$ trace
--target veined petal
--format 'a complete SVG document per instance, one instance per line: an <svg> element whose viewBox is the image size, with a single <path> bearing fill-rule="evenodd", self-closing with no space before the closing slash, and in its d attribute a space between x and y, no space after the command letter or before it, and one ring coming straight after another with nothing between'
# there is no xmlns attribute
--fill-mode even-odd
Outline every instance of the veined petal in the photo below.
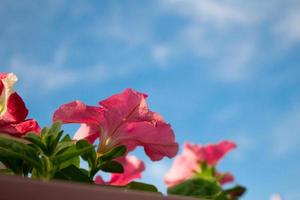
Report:
<svg viewBox="0 0 300 200"><path fill-rule="evenodd" d="M149 120L150 112L146 103L146 99L147 95L136 91L131 89L125 89L122 93L116 94L98 103L105 109L105 122L103 125L107 131L109 135L114 134L115 130L123 124L127 122L142 121Z"/></svg>
<svg viewBox="0 0 300 200"><path fill-rule="evenodd" d="M126 89L121 93L113 95L110 97L98 103L103 107L103 108L109 110L110 113L114 113L116 118L119 118L120 120L127 119L129 119L127 120L139 118L147 114L148 114L149 110L145 100L147 97L147 95L136 91L131 89Z"/></svg>
<svg viewBox="0 0 300 200"><path fill-rule="evenodd" d="M64 123L70 123L99 124L103 119L103 112L101 108L93 106L89 106L77 100L63 105L58 108L55 112L53 116L53 121L60 121Z"/></svg>
<svg viewBox="0 0 300 200"><path fill-rule="evenodd" d="M169 158L173 157L177 154L178 150L178 145L175 141L175 137L172 129L170 125L165 123L159 123L155 126L150 122L132 122L120 127L117 133L113 136L113 140L118 142L120 144L126 145L128 151L134 150L136 146L143 146L146 154L150 157L151 160L155 161L160 160L165 156L169 157Z"/></svg>

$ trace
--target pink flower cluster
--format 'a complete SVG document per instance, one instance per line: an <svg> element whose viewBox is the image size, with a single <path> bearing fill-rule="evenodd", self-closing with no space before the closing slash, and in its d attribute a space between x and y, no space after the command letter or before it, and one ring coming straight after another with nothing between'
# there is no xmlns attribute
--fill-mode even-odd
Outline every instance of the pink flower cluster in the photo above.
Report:
<svg viewBox="0 0 300 200"><path fill-rule="evenodd" d="M175 141L174 133L170 125L157 113L150 110L146 102L147 95L131 89L127 89L120 94L116 94L104 100L99 102L99 106L90 106L78 101L71 102L63 105L54 113L53 121L60 121L64 123L79 123L82 125L75 134L74 139L85 139L92 143L99 138L98 154L101 155L115 147L121 145L125 145L128 152L132 151L138 146L142 146L146 154L151 160L156 161L160 160L165 156L170 158L175 156L178 151L178 145ZM140 173L144 170L144 165L134 157L125 157L122 161L125 171L123 174L113 174L110 181L105 184L121 185L125 185L133 178L140 177ZM104 183L101 177L97 177L96 182L100 183Z"/></svg>
<svg viewBox="0 0 300 200"><path fill-rule="evenodd" d="M190 143L185 143L183 148L183 152L181 156L176 157L172 167L168 172L165 177L165 184L169 187L179 184L194 176L197 173L201 173L201 167L200 169L201 162L205 162L209 167L216 166L219 161L232 149L236 148L236 144L232 142L228 141L222 141L217 144L210 144L206 146L192 144ZM229 173L222 174L216 171L216 176L219 176L219 183L224 184L233 181L234 179L233 175Z"/></svg>
<svg viewBox="0 0 300 200"><path fill-rule="evenodd" d="M21 97L15 92L13 87L16 81L17 81L17 77L12 73L0 73L0 133L4 133L12 135L18 137L22 136L29 132L34 132L39 133L40 129L38 124L35 120L31 119L26 120L27 114L28 116L28 111Z"/></svg>
<svg viewBox="0 0 300 200"><path fill-rule="evenodd" d="M125 185L134 179L139 178L145 167L144 162L133 156L127 154L132 151L138 146L143 147L146 154L152 161L156 161L160 160L164 157L172 158L178 153L178 148L172 128L159 114L150 110L146 101L147 95L136 91L132 89L127 89L122 92L99 102L97 106L87 105L80 101L74 101L60 106L55 112L53 116L53 121L59 121L63 123L78 123L81 125L74 136L74 140L85 139L92 144L98 139L99 143L97 150L98 157L102 155L116 147L122 145L126 146L127 151L125 156L116 160L122 164L125 172L121 174L112 174L109 181L104 181L100 175L96 177L95 182L99 184L118 185ZM184 144L182 155L176 157L173 165L165 177L165 184L169 187L179 184L191 178L197 174L201 173L201 163L205 162L208 167L215 167L218 163L228 152L236 147L235 143L228 141L223 141L217 144L212 144L204 146L187 143ZM30 132L34 132L39 134L40 130L38 123L32 119L26 119L28 111L21 97L15 92L13 87L18 78L12 73L0 73L0 132L14 136L21 137ZM233 174L225 173L215 172L215 176L218 177L218 181L222 184L230 182L234 180Z"/></svg>

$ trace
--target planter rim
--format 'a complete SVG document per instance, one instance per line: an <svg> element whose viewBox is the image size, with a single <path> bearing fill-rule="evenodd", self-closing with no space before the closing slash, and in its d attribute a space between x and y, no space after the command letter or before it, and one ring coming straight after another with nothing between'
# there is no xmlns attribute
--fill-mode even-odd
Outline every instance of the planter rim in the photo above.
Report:
<svg viewBox="0 0 300 200"><path fill-rule="evenodd" d="M174 196L164 196L159 194L148 192L130 190L126 189L106 187L107 186L94 185L86 184L64 181L57 181L57 180L49 182L20 177L21 176L8 176L0 175L1 195L1 199L6 200L16 199L41 200L54 200L58 199L71 200L98 200L102 199L109 200L116 200L123 199L138 200L138 199L147 200L195 200L194 198Z"/></svg>

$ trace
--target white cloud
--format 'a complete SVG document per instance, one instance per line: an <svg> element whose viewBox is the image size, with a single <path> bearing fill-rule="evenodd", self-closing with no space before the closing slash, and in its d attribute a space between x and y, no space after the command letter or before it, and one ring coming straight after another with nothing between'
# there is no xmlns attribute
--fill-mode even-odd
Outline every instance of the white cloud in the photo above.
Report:
<svg viewBox="0 0 300 200"><path fill-rule="evenodd" d="M80 84L84 85L91 84L101 83L106 81L113 77L122 77L125 73L120 70L116 72L104 65L97 65L85 68L66 68L62 66L58 67L50 63L46 64L41 64L20 59L16 57L12 59L9 70L17 74L22 82L22 86L25 87L25 91L32 90L39 90L45 93L51 92L55 90L63 90L73 85Z"/></svg>
<svg viewBox="0 0 300 200"><path fill-rule="evenodd" d="M245 13L240 10L232 5L227 4L222 1L206 0L166 0L167 5L176 10L180 14L189 17L193 20L197 22L207 22L214 23L214 25L221 26L232 23L245 23L249 20Z"/></svg>
<svg viewBox="0 0 300 200"><path fill-rule="evenodd" d="M213 113L212 114L210 118L213 122L215 124L223 124L230 123L234 122L241 117L242 112L241 108L242 109L240 105L236 104L230 104L232 105L228 105L220 109L217 109L217 111Z"/></svg>
<svg viewBox="0 0 300 200"><path fill-rule="evenodd" d="M282 157L295 152L299 152L300 148L300 122L300 108L299 106L295 106L295 107L286 113L281 114L276 122L274 123L271 136L272 136L271 140L272 150L274 155Z"/></svg>
<svg viewBox="0 0 300 200"><path fill-rule="evenodd" d="M155 45L154 47L153 45L152 51L152 55L154 59L159 65L161 68L165 68L166 67L171 56L171 51L169 47L164 45Z"/></svg>
<svg viewBox="0 0 300 200"><path fill-rule="evenodd" d="M281 43L282 41L283 45L285 45L289 46L289 45L300 42L300 28L299 24L300 20L300 8L296 9L291 9L291 11L285 14L285 16L277 22L275 24L273 30L276 36L279 37Z"/></svg>
<svg viewBox="0 0 300 200"><path fill-rule="evenodd" d="M214 75L216 79L227 82L231 82L242 81L247 80L250 76L254 74L255 70L254 66L250 65L253 60L255 56L254 52L256 48L254 43L246 42L242 42L244 43L234 45L230 48L228 53L225 53L224 57L217 66L214 71Z"/></svg>
<svg viewBox="0 0 300 200"><path fill-rule="evenodd" d="M30 91L40 91L46 93L56 90L62 90L76 84L84 84L82 85L101 83L108 80L112 78L122 77L126 76L134 71L131 67L122 66L122 68L113 69L109 67L102 64L98 64L91 66L78 68L74 68L66 67L65 63L68 58L68 53L69 45L61 45L54 53L53 59L49 62L42 62L32 59L34 60L27 59L22 56L16 55L13 56L10 61L8 71L14 72L19 78L22 82L21 87L30 94Z"/></svg>
<svg viewBox="0 0 300 200"><path fill-rule="evenodd" d="M235 1L197 0L165 0L165 7L173 13L187 19L185 23L168 48L177 51L182 51L173 54L180 55L186 50L200 58L208 59L212 67L208 70L214 80L226 82L239 82L247 80L252 76L256 69L251 64L258 54L257 40L254 34L249 33L255 32L256 26L255 22L258 20L253 9L248 8L244 5ZM243 32L243 34L233 39L239 32Z"/></svg>

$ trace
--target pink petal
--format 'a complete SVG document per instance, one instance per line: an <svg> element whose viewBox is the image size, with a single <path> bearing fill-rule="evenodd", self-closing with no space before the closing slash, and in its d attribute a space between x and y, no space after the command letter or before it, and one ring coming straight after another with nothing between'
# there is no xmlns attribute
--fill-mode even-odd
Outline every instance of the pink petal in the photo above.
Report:
<svg viewBox="0 0 300 200"><path fill-rule="evenodd" d="M74 101L67 104L65 104L59 107L55 112L53 116L53 121L61 121L64 123L76 123L95 124L99 124L99 122L103 120L103 113L102 109L98 107L85 105L85 104L80 101Z"/></svg>
<svg viewBox="0 0 300 200"><path fill-rule="evenodd" d="M121 93L113 95L105 100L99 102L99 104L109 111L115 115L115 118L119 118L120 120L127 119L136 119L148 114L149 111L146 103L145 100L147 96L146 94L140 93L134 90L130 89L126 89Z"/></svg>
<svg viewBox="0 0 300 200"><path fill-rule="evenodd" d="M119 162L123 165L124 171L122 174L118 173L113 173L109 182L108 183L108 184L113 185L118 185L120 186L125 185L131 182L132 180L141 178L141 173L145 170L145 166L143 162L134 156L126 156L126 158L123 157L117 160Z"/></svg>
<svg viewBox="0 0 300 200"><path fill-rule="evenodd" d="M38 124L35 120L29 119L31 120L26 120L26 121L15 124L10 124L0 125L0 131L1 133L5 133L18 137L20 137L30 132L34 132L38 134L40 133L40 128Z"/></svg>
<svg viewBox="0 0 300 200"><path fill-rule="evenodd" d="M234 176L230 173L221 174L217 173L221 176L223 177L219 180L220 184L225 185L223 184L229 183L234 181Z"/></svg>
<svg viewBox="0 0 300 200"><path fill-rule="evenodd" d="M178 150L178 145L175 141L175 137L170 125L165 123L157 123L157 126L155 126L149 122L132 122L123 126L117 131L113 137L115 141L118 141L118 144L123 144L127 146L128 151L134 150L136 146L143 146L146 154L150 157L151 160L156 161L161 159L165 156L169 157L169 158L173 157L177 154Z"/></svg>
<svg viewBox="0 0 300 200"><path fill-rule="evenodd" d="M16 123L24 121L27 115L28 115L28 111L21 97L15 92L8 97L7 104L7 109L5 113L1 116L0 120L0 124L9 123Z"/></svg>
<svg viewBox="0 0 300 200"><path fill-rule="evenodd" d="M106 184L106 183L101 176L96 176L96 177L94 181L96 184Z"/></svg>
<svg viewBox="0 0 300 200"><path fill-rule="evenodd" d="M101 176L97 176L95 180L95 183L98 184L103 184L110 185L121 186L126 185L132 181L132 180L141 178L141 173L144 171L145 167L144 163L140 160L134 156L128 156L120 158L117 161L121 163L123 165L124 171L123 173L112 173L109 181L105 182Z"/></svg>
<svg viewBox="0 0 300 200"><path fill-rule="evenodd" d="M165 177L165 184L169 187L179 184L192 177L196 171L202 172L198 168L201 162L205 162L209 165L213 166L217 164L220 159L228 152L237 146L234 143L229 141L223 141L217 144L201 145L197 145L189 143L184 143L183 151L181 156L177 156L171 168L168 172ZM220 181L221 185L222 184L233 181L233 176L226 172ZM219 173L216 173L217 178L223 175Z"/></svg>
<svg viewBox="0 0 300 200"><path fill-rule="evenodd" d="M3 90L4 92L4 85L2 81L0 79L0 95L1 97Z"/></svg>
<svg viewBox="0 0 300 200"><path fill-rule="evenodd" d="M6 78L7 77L7 73L0 73L0 80Z"/></svg>
<svg viewBox="0 0 300 200"><path fill-rule="evenodd" d="M182 156L177 156L174 161L172 166L168 172L166 174L164 178L164 181L167 187L171 187L175 185L179 184L190 178L194 175L194 171L196 170L198 166L197 162L196 162L188 157Z"/></svg>
<svg viewBox="0 0 300 200"><path fill-rule="evenodd" d="M236 144L230 141L221 141L220 143L216 144L211 144L204 146L200 145L196 145L188 143L187 142L184 146L184 153L187 154L191 154L190 156L194 155L197 156L199 162L203 161L207 162L208 165L214 165L218 163L220 159L221 159L231 150L235 148L236 148Z"/></svg>
<svg viewBox="0 0 300 200"><path fill-rule="evenodd" d="M98 125L92 124L89 125L85 124L81 124L80 128L79 128L75 134L73 139L77 140L84 139L88 140L92 145L99 136L100 134L100 129Z"/></svg>
<svg viewBox="0 0 300 200"><path fill-rule="evenodd" d="M152 120L150 118L151 112L150 112L146 103L146 99L147 95L138 92L131 89L126 89L121 93L113 95L105 100L98 103L104 108L105 112L105 124L103 124L108 132L111 133L117 128L124 123L128 122L139 121Z"/></svg>

